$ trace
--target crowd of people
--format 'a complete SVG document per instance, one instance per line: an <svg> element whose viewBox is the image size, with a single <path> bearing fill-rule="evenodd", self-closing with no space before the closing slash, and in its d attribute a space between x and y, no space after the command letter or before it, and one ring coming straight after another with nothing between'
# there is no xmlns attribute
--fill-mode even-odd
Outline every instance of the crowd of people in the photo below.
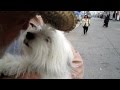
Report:
<svg viewBox="0 0 120 90"><path fill-rule="evenodd" d="M105 19L106 15L109 15L110 20L119 21L120 21L120 16L119 12L114 12L116 11L109 13L111 12L103 12L102 14L98 14L97 17L103 19Z"/></svg>

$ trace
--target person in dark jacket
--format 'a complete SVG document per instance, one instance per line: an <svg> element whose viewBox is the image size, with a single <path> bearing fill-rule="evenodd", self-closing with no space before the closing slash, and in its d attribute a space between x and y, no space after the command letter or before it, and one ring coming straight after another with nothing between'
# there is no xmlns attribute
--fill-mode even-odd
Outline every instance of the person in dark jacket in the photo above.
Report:
<svg viewBox="0 0 120 90"><path fill-rule="evenodd" d="M115 11L113 14L113 20L115 20Z"/></svg>
<svg viewBox="0 0 120 90"><path fill-rule="evenodd" d="M103 27L108 27L109 19L110 19L110 15L107 15L104 20L104 24Z"/></svg>

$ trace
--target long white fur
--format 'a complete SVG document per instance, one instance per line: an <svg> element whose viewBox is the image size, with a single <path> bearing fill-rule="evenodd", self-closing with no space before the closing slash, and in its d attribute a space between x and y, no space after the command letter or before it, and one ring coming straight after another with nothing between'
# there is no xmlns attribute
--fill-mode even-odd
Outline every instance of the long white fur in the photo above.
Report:
<svg viewBox="0 0 120 90"><path fill-rule="evenodd" d="M21 37L20 35L20 40L22 48L24 54L19 56L12 55L7 53L0 61L0 73L3 73L9 76L14 75L16 75L16 79L22 72L23 74L26 72L38 72L36 73L40 74L40 78L45 79L71 79L71 65L73 58L73 54L70 43L68 41L64 35L61 31L56 30L50 26L48 25L44 25L43 27L42 25L42 30L34 30L29 28ZM27 32L31 32L35 34L35 39L30 41L29 42L29 47L26 46L23 42L23 41L25 38ZM46 43L46 38L49 41L47 42Z"/></svg>

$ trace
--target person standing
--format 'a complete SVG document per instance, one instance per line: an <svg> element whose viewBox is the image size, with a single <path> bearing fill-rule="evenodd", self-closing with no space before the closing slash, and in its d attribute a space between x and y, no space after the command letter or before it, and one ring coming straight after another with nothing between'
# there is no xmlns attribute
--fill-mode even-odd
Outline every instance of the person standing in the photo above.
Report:
<svg viewBox="0 0 120 90"><path fill-rule="evenodd" d="M113 20L115 20L115 12L114 10L113 16Z"/></svg>
<svg viewBox="0 0 120 90"><path fill-rule="evenodd" d="M110 19L110 15L107 15L104 20L104 24L103 27L108 27L109 19Z"/></svg>
<svg viewBox="0 0 120 90"><path fill-rule="evenodd" d="M88 16L86 14L82 20L82 24L84 33L84 35L87 34L89 26L90 26L90 20Z"/></svg>
<svg viewBox="0 0 120 90"><path fill-rule="evenodd" d="M120 18L119 11L117 11L117 20L118 22Z"/></svg>

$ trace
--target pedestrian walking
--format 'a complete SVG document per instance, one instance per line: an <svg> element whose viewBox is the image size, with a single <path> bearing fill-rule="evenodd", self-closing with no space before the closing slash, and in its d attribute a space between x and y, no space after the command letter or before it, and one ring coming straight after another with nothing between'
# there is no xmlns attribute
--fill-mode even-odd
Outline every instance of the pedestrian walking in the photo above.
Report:
<svg viewBox="0 0 120 90"><path fill-rule="evenodd" d="M110 19L110 15L107 15L104 20L104 24L103 27L108 27L109 19Z"/></svg>
<svg viewBox="0 0 120 90"><path fill-rule="evenodd" d="M120 19L119 10L117 13L117 21L119 21Z"/></svg>
<svg viewBox="0 0 120 90"><path fill-rule="evenodd" d="M90 26L90 20L88 16L89 15L85 15L83 19L82 18L82 23L84 34L84 35L87 34L89 26Z"/></svg>
<svg viewBox="0 0 120 90"><path fill-rule="evenodd" d="M113 20L115 20L115 11L113 14Z"/></svg>

